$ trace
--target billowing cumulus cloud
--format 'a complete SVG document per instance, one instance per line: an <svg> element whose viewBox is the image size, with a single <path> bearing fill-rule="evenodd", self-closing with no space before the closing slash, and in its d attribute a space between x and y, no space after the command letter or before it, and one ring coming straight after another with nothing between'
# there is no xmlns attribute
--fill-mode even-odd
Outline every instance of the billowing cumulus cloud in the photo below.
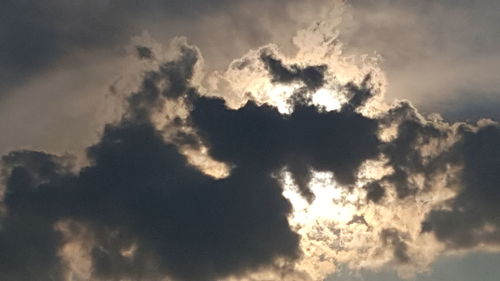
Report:
<svg viewBox="0 0 500 281"><path fill-rule="evenodd" d="M205 61L199 49L180 38L174 39L168 52L145 35L135 40L132 51L142 71L135 86L113 84L113 91L125 104L120 117L106 125L95 143L85 148L86 164L77 163L71 154L59 155L26 149L11 151L2 157L2 192L0 226L0 279L8 281L49 280L278 280L323 280L339 266L355 269L375 269L390 265L404 278L424 270L441 254L499 248L500 222L498 218L500 159L500 130L496 122L484 119L475 124L447 122L437 114L423 115L408 101L385 102L387 81L376 60L351 61L344 57L336 28L339 24L333 16L299 32L292 40L297 52L290 54L271 44L252 50L232 62L225 72L204 72Z"/></svg>
<svg viewBox="0 0 500 281"><path fill-rule="evenodd" d="M311 176L310 169L334 172L338 182L345 184L353 184L358 169L363 161L377 156L379 142L376 135L377 129L376 121L349 110L337 112L322 112L316 107L299 103L294 105L293 112L287 116L281 115L276 108L267 105L259 106L251 101L238 110L231 110L226 107L221 99L201 99L195 102L192 114L193 121L200 134L206 141L212 155L216 160L251 169L257 167L273 171L286 167L290 170L303 195L307 197L313 196L306 187Z"/></svg>
<svg viewBox="0 0 500 281"><path fill-rule="evenodd" d="M157 276L169 276L181 280L206 280L237 274L271 264L278 258L293 260L299 256L298 237L290 228L287 219L292 206L281 194L280 184L266 170L260 171L237 168L225 179L215 180L190 166L174 145L165 143L161 135L144 115L144 101L153 102L157 94L169 97L183 93L179 87L179 82L188 83L189 75L179 78L179 72L184 73L184 67L192 67L197 62L184 54L196 55L195 51L182 46L180 61L166 62L160 69L160 73L169 85L161 94L151 88L150 73L145 76L146 86L129 100L131 114L126 114L121 122L106 127L100 141L86 150L90 164L76 172L67 169L58 157L39 152L22 151L10 153L3 158L6 174L5 204L6 214L2 224L2 280L63 280L63 263L58 254L63 241L54 224L63 220L84 225L93 237L93 245L88 254L92 261L92 276L97 279L118 280L129 278L148 279ZM124 253L130 250L130 256ZM20 268L34 269L26 271Z"/></svg>
<svg viewBox="0 0 500 281"><path fill-rule="evenodd" d="M433 231L439 239L455 248L467 248L499 243L500 233L500 224L498 204L500 193L500 180L499 176L500 160L498 149L500 142L500 129L497 124L487 124L479 128L463 128L462 138L456 145L454 149L460 151L460 160L463 165L463 170L461 176L462 187L455 198L446 203L447 208L432 211L423 226L425 231Z"/></svg>

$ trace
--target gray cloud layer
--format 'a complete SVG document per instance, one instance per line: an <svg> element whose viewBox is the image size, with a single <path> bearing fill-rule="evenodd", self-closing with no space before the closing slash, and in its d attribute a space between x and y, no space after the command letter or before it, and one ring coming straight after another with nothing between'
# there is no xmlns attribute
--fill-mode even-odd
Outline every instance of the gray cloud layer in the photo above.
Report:
<svg viewBox="0 0 500 281"><path fill-rule="evenodd" d="M31 0L15 1L7 0L0 3L0 38L2 42L0 49L0 81L3 90L10 87L16 87L31 77L38 75L55 66L63 59L75 60L79 53L93 53L103 49L110 53L120 53L123 45L129 42L129 38L149 29L158 38L169 40L174 36L186 35L194 39L197 44L218 58L211 63L222 67L234 56L243 52L249 47L261 45L269 41L272 32L282 32L290 37L296 28L288 28L284 30L280 26L293 26L301 17L291 18L293 12L291 7L299 5L300 1L277 0L256 4L252 1L202 0L161 0L139 1L128 0L122 1L112 0L100 1L96 0L86 1L37 1ZM214 39L227 41L226 44L214 46ZM305 5L309 8L323 1L314 1ZM254 13L258 13L261 19L255 23ZM222 28L234 34L230 35L217 30ZM268 30L271 19L275 30ZM221 64L215 62L220 59L225 61ZM223 52L230 56L223 58ZM206 34L210 29L210 37Z"/></svg>
<svg viewBox="0 0 500 281"><path fill-rule="evenodd" d="M363 54L379 53L383 59L383 68L390 82L388 94L392 98L408 98L427 112L439 112L456 121L468 118L475 120L482 118L484 114L497 119L500 118L497 108L500 105L498 71L500 64L499 44L500 16L498 12L500 3L494 0L460 1L434 1L430 0L416 1L398 0L394 1L354 0L349 2L354 6L349 11L351 18L344 21L340 38L347 46L348 52Z"/></svg>

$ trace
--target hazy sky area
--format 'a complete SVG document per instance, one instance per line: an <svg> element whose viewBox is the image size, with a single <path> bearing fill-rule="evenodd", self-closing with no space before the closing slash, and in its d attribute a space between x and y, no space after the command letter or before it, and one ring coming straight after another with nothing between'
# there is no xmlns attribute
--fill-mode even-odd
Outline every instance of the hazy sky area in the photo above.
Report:
<svg viewBox="0 0 500 281"><path fill-rule="evenodd" d="M434 281L448 280L465 281L476 280L493 281L498 279L498 271L494 270L500 259L499 255L477 254L473 254L456 259L449 259L444 258L436 262L429 273L422 274L416 278L409 280ZM368 280L373 281L396 281L405 280L400 278L392 271L385 269L378 271L365 271L354 273L347 271L346 273L341 272L331 277L327 280L356 281Z"/></svg>
<svg viewBox="0 0 500 281"><path fill-rule="evenodd" d="M50 129L82 140L95 133L95 116L109 85L117 79L127 67L123 62L131 38L147 30L156 41L165 44L174 36L183 35L200 48L210 69L224 69L231 60L244 54L248 49L272 42L287 50L292 50L291 37L299 30L325 14L328 1L292 1L278 0L261 2L247 1L162 0L140 1L26 1L6 1L2 2L0 33L2 44L0 48L0 114L3 121L1 130L9 132L1 140L0 147L27 146L41 145L56 150L45 131ZM492 0L468 1L385 1L353 0L339 30L345 53L379 55L383 58L382 67L389 79L388 98L409 99L426 113L437 112L455 121L487 117L499 119L498 68L500 61L499 39L500 13L500 2ZM11 130L12 122L22 122L26 130ZM69 149L76 148L72 140L63 145ZM67 126L67 122L80 125Z"/></svg>
<svg viewBox="0 0 500 281"><path fill-rule="evenodd" d="M498 281L500 276L500 163L500 111L500 1L494 0L237 0L2 0L0 4L0 189L0 281L212 281L275 281Z"/></svg>

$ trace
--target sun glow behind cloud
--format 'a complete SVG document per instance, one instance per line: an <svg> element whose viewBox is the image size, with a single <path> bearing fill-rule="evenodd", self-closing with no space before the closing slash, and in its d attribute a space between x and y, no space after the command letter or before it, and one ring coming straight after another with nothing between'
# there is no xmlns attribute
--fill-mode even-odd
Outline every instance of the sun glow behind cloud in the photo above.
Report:
<svg viewBox="0 0 500 281"><path fill-rule="evenodd" d="M313 172L313 176L309 186L315 197L310 203L300 195L297 188L294 184L290 174L285 171L282 176L284 189L283 194L290 201L293 206L293 214L290 219L291 223L298 227L300 227L323 220L329 221L340 224L347 224L356 213L356 203L362 196L356 191L350 191L336 184L332 173L326 172Z"/></svg>
<svg viewBox="0 0 500 281"><path fill-rule="evenodd" d="M366 190L362 188L366 183L379 179L391 172L387 168L385 159L367 161L360 167L358 181L352 186L342 186L336 183L332 173L314 171L309 187L314 196L314 200L309 202L301 196L286 170L280 175L283 185L283 194L292 204L293 210L288 219L294 231L300 235L300 250L302 255L294 265L293 274L299 273L305 276L300 278L279 278L272 274L267 279L300 280L322 280L334 272L338 265L348 265L350 269L369 268L378 268L392 262L394 258L393 244L399 241L408 244L409 254L413 254L413 249L422 248L423 244L419 236L421 222L432 205L420 202L409 207L404 206L397 197L392 189L388 188L384 204L377 205L366 200ZM203 87L197 88L202 95L222 97L229 108L236 109L243 107L247 101L252 101L259 105L264 104L276 107L285 116L293 111L293 105L290 101L293 95L305 88L303 81L293 81L289 83L282 83L271 79L260 54L269 50L286 65L295 65L299 67L327 65L329 70L325 73L324 84L320 87L309 91L310 103L318 107L319 111L337 111L348 101L350 92L344 86L351 81L358 86L369 73L376 95L372 100L358 110L362 115L373 116L380 112L380 108L389 106L382 101L385 89L385 77L374 61L365 61L359 64L343 58L335 41L330 39L324 42L319 42L322 52L300 52L294 57L288 57L279 51L276 46L264 46L257 50L252 50L240 59L234 61L225 72L208 73ZM230 173L226 164L216 162L207 155L206 147L202 146L200 150L183 150L190 163L209 175L219 178L226 178ZM173 101L168 101L165 109L156 115L155 124L159 131L175 133L169 125L182 112ZM406 268L409 275L426 267L431 258L415 256L411 264L401 266ZM313 29L301 34L323 39L322 33L331 31L323 29ZM381 233L391 233L392 228L402 235L387 238L388 243L381 238ZM300 37L294 41L301 50L308 46L302 45L309 39ZM429 248L435 249L432 236L428 235L423 238ZM173 114L168 120L163 120L168 113ZM166 133L165 139L170 142L170 137ZM418 215L408 219L417 211ZM327 72L334 68L335 73ZM270 268L264 268L262 274ZM277 260L275 265L281 266Z"/></svg>
<svg viewBox="0 0 500 281"><path fill-rule="evenodd" d="M315 105L324 107L326 111L340 110L342 103L341 98L335 91L323 88L321 88L313 95L312 99L312 103Z"/></svg>
<svg viewBox="0 0 500 281"><path fill-rule="evenodd" d="M332 173L326 172L313 172L313 176L309 186L315 197L311 202L307 202L300 194L297 187L294 185L292 177L288 172L284 171L281 176L284 190L283 194L291 203L293 207L293 212L289 219L291 225L301 236L301 248L303 251L303 256L297 267L298 269L308 273L313 280L319 280L335 270L336 264L336 251L342 249L342 244L335 244L341 241L337 239L341 229L345 228L352 224L358 211L358 206L364 195L358 190L351 191L336 184Z"/></svg>
<svg viewBox="0 0 500 281"><path fill-rule="evenodd" d="M288 114L292 113L293 109L291 103L287 102L293 95L296 91L300 89L300 85L273 85L269 82L268 87L270 88L267 92L268 98L265 103L273 105L278 109L280 113L284 114ZM338 110L341 108L343 101L342 97L333 89L321 88L314 93L311 98L311 103L316 106L320 107L327 111L333 111Z"/></svg>

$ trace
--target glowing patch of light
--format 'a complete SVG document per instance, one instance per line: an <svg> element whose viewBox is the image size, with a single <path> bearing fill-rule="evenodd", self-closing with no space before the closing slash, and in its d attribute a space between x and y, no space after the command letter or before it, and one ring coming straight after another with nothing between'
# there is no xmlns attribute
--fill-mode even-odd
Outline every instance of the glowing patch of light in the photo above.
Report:
<svg viewBox="0 0 500 281"><path fill-rule="evenodd" d="M337 94L333 91L328 89L322 88L323 89L320 89L313 95L312 100L313 104L316 105L324 107L326 111L330 111L339 110L341 107L341 102Z"/></svg>
<svg viewBox="0 0 500 281"><path fill-rule="evenodd" d="M276 106L279 112L283 114L290 114L292 110L291 105L287 102L289 98L293 95L294 91L299 87L295 85L272 85L267 91L268 100L267 102L272 105Z"/></svg>
<svg viewBox="0 0 500 281"><path fill-rule="evenodd" d="M313 224L319 221L326 221L341 224L347 224L355 216L357 211L356 204L359 198L359 194L350 192L346 189L339 186L334 181L332 173L324 172L313 172L313 177L309 186L316 198L309 204L300 194L297 188L294 184L290 174L285 172L283 176L284 191L283 194L291 203L293 207L293 213L290 219L291 225L296 226L303 227L309 224Z"/></svg>
<svg viewBox="0 0 500 281"><path fill-rule="evenodd" d="M363 197L355 190L351 192L347 189L340 186L334 181L333 174L328 172L314 172L308 187L315 196L314 200L310 203L303 199L294 183L290 173L284 171L282 175L283 189L283 195L292 203L293 211L288 221L292 227L301 237L300 246L303 254L301 260L295 264L296 270L306 272L311 280L322 280L329 274L335 271L338 254L344 251L345 236L352 237L347 231L356 226L351 223L358 213L359 200Z"/></svg>

